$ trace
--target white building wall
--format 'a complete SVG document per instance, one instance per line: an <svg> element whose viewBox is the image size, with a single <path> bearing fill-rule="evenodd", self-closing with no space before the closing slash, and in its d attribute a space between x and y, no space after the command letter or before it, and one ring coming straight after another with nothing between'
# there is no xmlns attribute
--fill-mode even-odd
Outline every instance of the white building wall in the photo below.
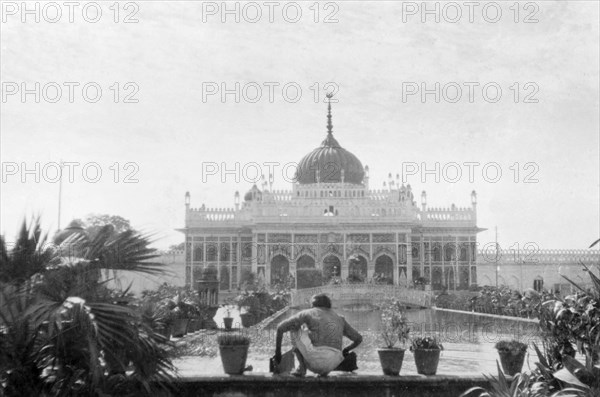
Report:
<svg viewBox="0 0 600 397"><path fill-rule="evenodd" d="M184 250L176 250L165 252L155 261L165 264L165 274L160 276L156 276L130 271L118 271L115 280L109 282L109 286L119 288L124 290L132 283L130 291L138 296L144 290L155 290L159 286L165 282L172 285L184 287L185 283L185 271ZM113 276L112 271L109 275L111 279ZM103 271L103 278L105 276Z"/></svg>
<svg viewBox="0 0 600 397"><path fill-rule="evenodd" d="M543 280L543 288L547 290L554 289L556 284L563 285L563 290L569 283L560 275L564 275L575 282L586 285L590 285L590 279L580 262L591 268L598 274L600 261L600 252L596 250L542 250L536 255L532 255L526 262L519 258L515 259L514 254L505 255L496 263L491 260L491 255L485 255L480 252L477 259L478 279L478 286L486 285L495 286L498 278L498 285L505 285L514 289L523 290L534 288L534 280L539 279Z"/></svg>

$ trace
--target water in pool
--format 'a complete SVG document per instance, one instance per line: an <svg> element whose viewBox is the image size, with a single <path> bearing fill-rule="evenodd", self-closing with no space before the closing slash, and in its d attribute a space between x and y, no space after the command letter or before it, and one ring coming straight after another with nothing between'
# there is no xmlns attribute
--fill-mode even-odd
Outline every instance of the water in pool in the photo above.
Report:
<svg viewBox="0 0 600 397"><path fill-rule="evenodd" d="M538 327L536 322L531 322L508 319L485 317L467 313L454 313L431 309L423 310L407 310L406 315L411 327L411 336L436 336L444 347L438 369L438 374L460 375L471 374L497 374L496 361L498 357L494 344L501 339L517 339L529 343L538 341ZM377 348L384 346L379 331L381 323L379 309L368 305L354 305L334 308L339 314L345 316L348 322L363 335L363 343L355 350L358 357L359 374L382 374L377 352ZM275 331L278 323L297 312L297 309L291 309L265 330L250 329L246 331L252 339L249 352L248 364L253 366L255 372L268 372L268 359L274 354L275 344ZM183 373L196 374L223 374L216 346L216 335L204 335L197 343L208 348L204 350L203 357L182 357L174 361ZM412 353L406 352L401 374L417 374ZM525 369L529 365L533 366L536 359L534 349L530 347L526 358ZM284 351L292 347L287 336L284 340ZM344 345L350 344L349 340L345 340Z"/></svg>
<svg viewBox="0 0 600 397"><path fill-rule="evenodd" d="M411 337L426 336L435 336L444 346L437 373L471 373L475 374L496 372L496 361L498 356L493 344L502 339L517 339L528 343L538 341L538 327L536 322L529 322L478 316L466 313L456 313L428 309L424 310L406 310L406 316L411 328ZM377 350L383 343L379 331L381 324L380 311L368 305L351 305L335 309L337 313L344 316L349 323L363 335L363 343L355 350L358 356L360 373L381 373ZM405 356L402 373L417 373L411 353ZM298 311L291 309L280 321ZM533 355L531 362L533 366L535 356L533 349L528 350ZM345 345L351 343L346 340Z"/></svg>

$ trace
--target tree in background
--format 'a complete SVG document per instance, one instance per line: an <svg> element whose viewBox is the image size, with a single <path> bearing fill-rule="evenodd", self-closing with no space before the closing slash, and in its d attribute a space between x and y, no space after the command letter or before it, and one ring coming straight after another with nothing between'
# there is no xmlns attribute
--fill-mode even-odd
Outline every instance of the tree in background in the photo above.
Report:
<svg viewBox="0 0 600 397"><path fill-rule="evenodd" d="M185 246L185 244L184 242L180 242L182 243L170 245L169 248L170 251L180 250L184 250Z"/></svg>
<svg viewBox="0 0 600 397"><path fill-rule="evenodd" d="M130 221L118 215L98 214L88 214L84 220L76 219L71 222L86 230L89 235L94 235L102 228L105 226L110 225L115 233L119 233L134 229L130 226Z"/></svg>

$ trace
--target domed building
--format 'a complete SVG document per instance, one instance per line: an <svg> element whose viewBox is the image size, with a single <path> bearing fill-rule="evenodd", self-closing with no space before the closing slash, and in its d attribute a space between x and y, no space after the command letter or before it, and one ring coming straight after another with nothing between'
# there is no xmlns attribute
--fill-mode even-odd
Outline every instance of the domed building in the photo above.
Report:
<svg viewBox="0 0 600 397"><path fill-rule="evenodd" d="M405 186L390 174L383 189L370 189L369 184L369 168L334 137L331 108L329 100L325 137L319 146L304 156L298 164L291 190L280 191L272 189L271 179L250 187L240 203L240 194L235 192L233 208L191 208L189 192L186 196L185 232L186 284L195 285L205 267L217 268L222 290L236 289L253 274L268 285L289 282L297 288L315 287L333 281L372 282L408 287L428 279L433 288L465 289L477 282L476 259L476 235L480 230L476 224L476 193L472 192L469 207L428 208L426 200L426 193L422 191L419 205L410 185Z"/></svg>

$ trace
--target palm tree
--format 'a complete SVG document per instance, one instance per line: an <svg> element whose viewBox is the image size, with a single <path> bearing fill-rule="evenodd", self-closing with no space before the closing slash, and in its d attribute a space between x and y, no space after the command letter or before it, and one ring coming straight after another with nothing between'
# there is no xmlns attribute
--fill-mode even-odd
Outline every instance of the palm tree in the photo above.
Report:
<svg viewBox="0 0 600 397"><path fill-rule="evenodd" d="M150 274L161 274L163 265L153 261L158 255L150 246L150 237L130 230L116 233L108 225L90 237L83 230L71 232L66 238L62 233L59 245L47 245L47 236L42 234L38 218L28 227L24 221L13 249L7 248L4 238L0 236L0 375L0 395L34 395L51 396L88 395L92 396L131 395L150 395L173 384L175 370L167 356L165 348L166 339L152 330L139 311L122 300L123 294L109 289L101 276L101 269L134 271Z"/></svg>

